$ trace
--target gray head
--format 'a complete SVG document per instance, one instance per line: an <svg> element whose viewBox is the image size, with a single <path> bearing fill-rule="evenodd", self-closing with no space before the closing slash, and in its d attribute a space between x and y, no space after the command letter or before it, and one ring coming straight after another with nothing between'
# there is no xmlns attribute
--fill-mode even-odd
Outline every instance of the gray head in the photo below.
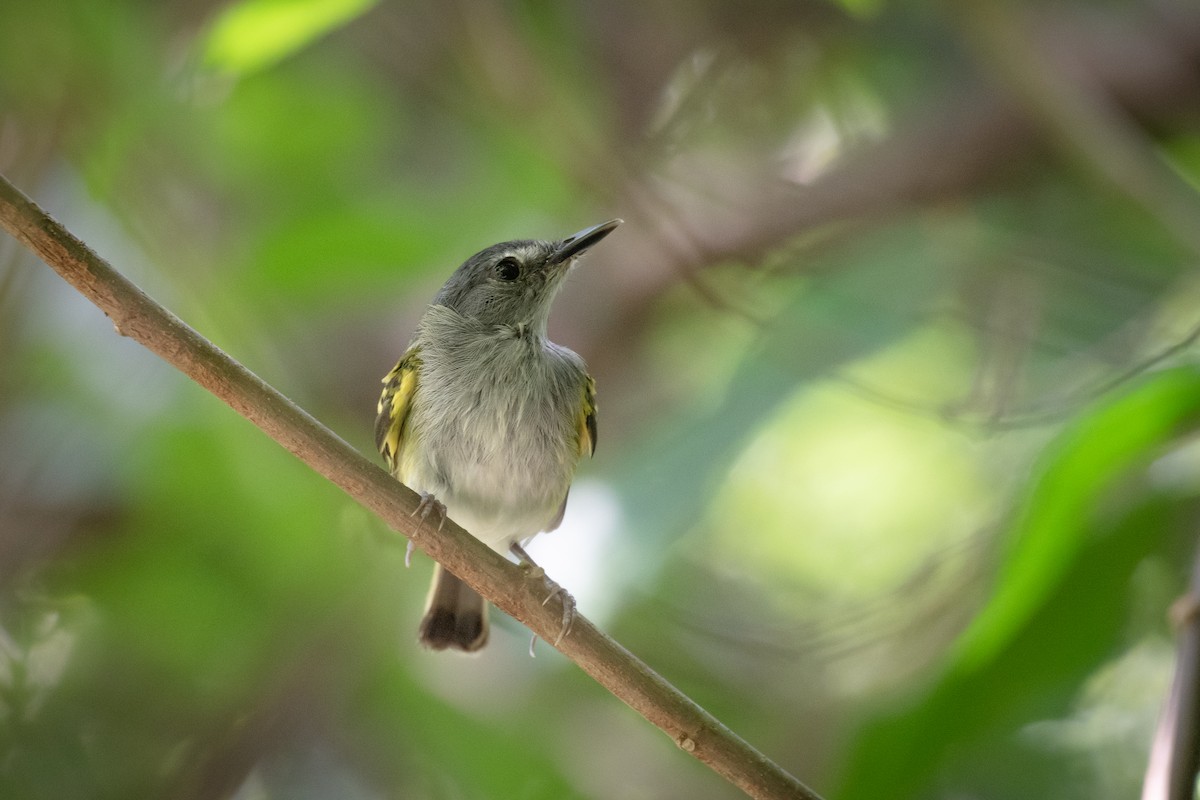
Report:
<svg viewBox="0 0 1200 800"><path fill-rule="evenodd" d="M552 301L574 261L590 247L613 231L623 221L615 219L581 231L560 241L519 240L496 244L474 255L459 267L447 281L433 301L435 305L447 306L458 313L488 325L516 325L522 323L539 332L544 332Z"/></svg>

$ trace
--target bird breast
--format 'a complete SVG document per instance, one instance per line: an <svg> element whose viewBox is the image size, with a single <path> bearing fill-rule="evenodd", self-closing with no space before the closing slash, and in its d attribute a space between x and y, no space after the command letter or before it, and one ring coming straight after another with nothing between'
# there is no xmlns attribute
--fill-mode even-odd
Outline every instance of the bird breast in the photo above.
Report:
<svg viewBox="0 0 1200 800"><path fill-rule="evenodd" d="M539 533L555 516L566 495L579 456L578 419L587 374L579 356L523 328L502 326L484 330L450 311L452 318L435 320L441 327L431 331L424 325L419 335L422 363L409 431L420 441L411 481L413 488L435 494L446 505L449 515L485 542L504 545Z"/></svg>

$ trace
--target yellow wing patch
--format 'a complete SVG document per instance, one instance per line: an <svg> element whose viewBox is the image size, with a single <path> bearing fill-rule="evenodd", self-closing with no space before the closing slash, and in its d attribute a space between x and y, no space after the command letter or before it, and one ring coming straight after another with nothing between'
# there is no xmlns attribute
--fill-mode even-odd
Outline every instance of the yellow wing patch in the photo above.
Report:
<svg viewBox="0 0 1200 800"><path fill-rule="evenodd" d="M585 383L578 426L579 432L579 450L580 454L594 455L597 439L597 423L596 418L597 410L595 381L588 375Z"/></svg>
<svg viewBox="0 0 1200 800"><path fill-rule="evenodd" d="M393 473L397 466L407 420L417 388L419 369L422 364L418 348L411 348L383 380L384 386L377 408L377 416L375 426L375 444Z"/></svg>

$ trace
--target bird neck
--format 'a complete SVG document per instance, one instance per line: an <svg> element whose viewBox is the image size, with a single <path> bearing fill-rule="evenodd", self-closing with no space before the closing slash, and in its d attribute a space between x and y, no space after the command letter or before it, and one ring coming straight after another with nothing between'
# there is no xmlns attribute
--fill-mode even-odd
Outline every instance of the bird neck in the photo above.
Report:
<svg viewBox="0 0 1200 800"><path fill-rule="evenodd" d="M522 342L540 349L550 346L547 330L547 315L542 314L531 319L514 323L492 324L463 315L448 306L434 304L428 308L419 325L419 337L426 344L432 343L449 348L455 348L486 339L490 340Z"/></svg>
<svg viewBox="0 0 1200 800"><path fill-rule="evenodd" d="M543 318L529 321L523 321L507 326L501 326L508 329L514 338L530 341L536 343L543 343L548 342L547 321Z"/></svg>

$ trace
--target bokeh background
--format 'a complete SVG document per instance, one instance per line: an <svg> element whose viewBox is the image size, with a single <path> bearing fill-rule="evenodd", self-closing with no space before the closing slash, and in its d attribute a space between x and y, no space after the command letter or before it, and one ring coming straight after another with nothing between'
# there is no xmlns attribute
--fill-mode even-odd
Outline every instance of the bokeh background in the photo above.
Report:
<svg viewBox="0 0 1200 800"><path fill-rule="evenodd" d="M540 2L316 0L1 0L0 5L0 170L148 292L367 454L380 379L402 351L424 305L458 262L496 240L560 237L615 215L627 221L574 271L554 310L551 335L587 358L600 387L600 447L579 474L565 526L531 548L592 619L771 757L830 798L1125 798L1136 795L1174 657L1167 607L1183 590L1200 526L1200 375L1194 367L1200 316L1200 16L1194 3L827 0ZM404 541L216 400L141 349L7 236L0 236L0 796L7 798L732 798L740 795L543 644L531 660L524 628L495 614L492 644L476 658L421 652L414 635L432 562L404 566Z"/></svg>

